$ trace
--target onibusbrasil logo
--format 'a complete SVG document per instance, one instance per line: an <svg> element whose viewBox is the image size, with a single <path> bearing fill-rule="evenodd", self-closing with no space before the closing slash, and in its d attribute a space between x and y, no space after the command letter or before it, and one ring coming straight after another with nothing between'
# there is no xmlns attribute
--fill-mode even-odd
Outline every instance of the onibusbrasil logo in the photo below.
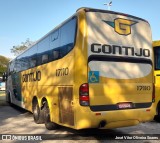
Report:
<svg viewBox="0 0 160 143"><path fill-rule="evenodd" d="M115 32L121 35L125 35L126 36L130 34L131 34L131 26L132 26L137 23L139 23L137 21L129 20L127 19L118 18L114 19L114 22L110 21L101 20L111 26L113 29L114 27Z"/></svg>

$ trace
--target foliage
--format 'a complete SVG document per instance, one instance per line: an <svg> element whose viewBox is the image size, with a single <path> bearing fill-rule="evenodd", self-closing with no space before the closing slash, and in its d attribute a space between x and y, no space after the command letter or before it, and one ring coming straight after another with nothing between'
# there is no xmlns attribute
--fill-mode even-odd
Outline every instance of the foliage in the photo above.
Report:
<svg viewBox="0 0 160 143"><path fill-rule="evenodd" d="M29 37L26 41L21 43L21 45L13 46L12 50L11 48L11 53L12 53L16 56L23 52L25 50L29 47L33 45L35 43L31 41L30 41Z"/></svg>
<svg viewBox="0 0 160 143"><path fill-rule="evenodd" d="M7 68L7 66L9 62L10 59L0 55L0 78L2 76L3 72L5 72Z"/></svg>

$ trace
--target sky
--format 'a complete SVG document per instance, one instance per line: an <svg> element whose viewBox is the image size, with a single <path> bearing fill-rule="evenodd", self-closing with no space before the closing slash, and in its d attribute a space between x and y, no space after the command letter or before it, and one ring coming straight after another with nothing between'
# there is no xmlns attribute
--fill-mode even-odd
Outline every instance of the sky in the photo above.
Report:
<svg viewBox="0 0 160 143"><path fill-rule="evenodd" d="M75 13L78 8L83 7L88 7L100 9L109 9L103 4L111 1L111 0L0 0L0 54L9 58L13 58L15 56L9 50L14 46L20 45L22 41L24 43L28 37L32 41L36 41L38 40L50 31L55 27ZM112 0L112 6L111 6L110 10L113 11L120 12L136 16L142 18L146 20L150 23L152 31L152 37L153 41L156 40L160 40L160 0Z"/></svg>

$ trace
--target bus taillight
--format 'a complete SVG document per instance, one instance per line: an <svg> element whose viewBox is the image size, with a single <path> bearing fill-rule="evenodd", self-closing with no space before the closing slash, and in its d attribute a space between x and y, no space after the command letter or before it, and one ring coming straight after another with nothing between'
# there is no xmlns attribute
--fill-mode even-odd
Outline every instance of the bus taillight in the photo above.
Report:
<svg viewBox="0 0 160 143"><path fill-rule="evenodd" d="M79 89L79 97L80 105L83 106L89 106L89 85L86 83L85 83L81 85Z"/></svg>

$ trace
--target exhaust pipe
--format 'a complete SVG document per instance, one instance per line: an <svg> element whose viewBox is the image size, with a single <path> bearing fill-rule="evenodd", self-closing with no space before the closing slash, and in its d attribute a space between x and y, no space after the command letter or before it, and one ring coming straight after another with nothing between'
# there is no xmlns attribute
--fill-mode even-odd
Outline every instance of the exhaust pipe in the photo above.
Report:
<svg viewBox="0 0 160 143"><path fill-rule="evenodd" d="M102 120L99 124L99 128L102 128L108 123L104 120Z"/></svg>

